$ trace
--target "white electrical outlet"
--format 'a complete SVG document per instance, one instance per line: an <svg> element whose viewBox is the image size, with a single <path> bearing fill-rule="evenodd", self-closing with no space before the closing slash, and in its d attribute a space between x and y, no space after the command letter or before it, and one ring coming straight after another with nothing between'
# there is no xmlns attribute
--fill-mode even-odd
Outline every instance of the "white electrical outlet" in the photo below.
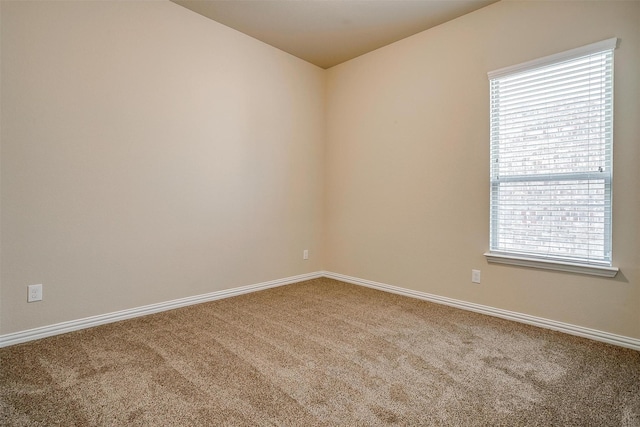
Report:
<svg viewBox="0 0 640 427"><path fill-rule="evenodd" d="M309 258L309 251L307 250L303 250L303 258L304 260L308 260Z"/></svg>
<svg viewBox="0 0 640 427"><path fill-rule="evenodd" d="M472 274L471 281L474 283L478 283L478 285L481 281L481 274L480 270L472 270Z"/></svg>
<svg viewBox="0 0 640 427"><path fill-rule="evenodd" d="M34 285L28 285L28 300L26 301L30 302L41 301L43 298L43 285L41 284L36 284Z"/></svg>

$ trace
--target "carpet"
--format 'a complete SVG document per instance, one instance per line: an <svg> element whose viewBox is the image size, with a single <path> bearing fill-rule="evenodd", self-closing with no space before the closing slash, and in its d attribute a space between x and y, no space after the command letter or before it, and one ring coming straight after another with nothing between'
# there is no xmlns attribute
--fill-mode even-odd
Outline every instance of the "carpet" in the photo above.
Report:
<svg viewBox="0 0 640 427"><path fill-rule="evenodd" d="M0 424L6 426L375 426L379 425L434 426L640 426L640 352L462 310L322 278L92 328L0 349Z"/></svg>

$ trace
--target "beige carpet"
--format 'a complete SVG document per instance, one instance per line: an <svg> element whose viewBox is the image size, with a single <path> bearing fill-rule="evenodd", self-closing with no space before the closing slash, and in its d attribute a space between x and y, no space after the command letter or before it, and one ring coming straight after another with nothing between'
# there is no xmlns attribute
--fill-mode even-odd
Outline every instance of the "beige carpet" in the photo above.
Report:
<svg viewBox="0 0 640 427"><path fill-rule="evenodd" d="M0 424L4 426L165 426L271 425L284 426L342 425L347 426L402 425L501 426L640 426L640 352L326 279L319 279L144 317L0 349Z"/></svg>

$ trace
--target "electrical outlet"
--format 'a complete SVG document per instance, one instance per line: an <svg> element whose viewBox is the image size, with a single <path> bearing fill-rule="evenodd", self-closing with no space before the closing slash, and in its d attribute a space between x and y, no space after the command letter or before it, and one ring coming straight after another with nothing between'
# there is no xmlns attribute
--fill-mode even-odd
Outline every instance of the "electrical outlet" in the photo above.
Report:
<svg viewBox="0 0 640 427"><path fill-rule="evenodd" d="M478 285L481 281L481 274L480 270L472 270L472 274L471 281L474 283L478 283Z"/></svg>
<svg viewBox="0 0 640 427"><path fill-rule="evenodd" d="M37 284L33 285L28 285L28 302L32 302L41 301L43 298L43 285L41 284Z"/></svg>
<svg viewBox="0 0 640 427"><path fill-rule="evenodd" d="M309 258L309 251L307 250L303 250L303 258L304 260L308 260Z"/></svg>

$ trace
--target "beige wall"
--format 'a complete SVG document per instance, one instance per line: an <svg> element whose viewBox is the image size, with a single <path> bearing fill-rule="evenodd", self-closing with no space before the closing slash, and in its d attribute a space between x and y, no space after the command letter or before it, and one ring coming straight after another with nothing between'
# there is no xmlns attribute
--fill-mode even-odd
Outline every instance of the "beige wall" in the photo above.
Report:
<svg viewBox="0 0 640 427"><path fill-rule="evenodd" d="M326 201L326 270L416 290L561 321L640 339L640 104L640 2L501 2L328 70ZM612 279L488 264L482 254L488 250L489 217L489 188L488 71L609 38L618 37L622 40L615 54L615 106L613 259L622 272ZM482 270L482 284L475 285L470 282L471 269Z"/></svg>
<svg viewBox="0 0 640 427"><path fill-rule="evenodd" d="M325 71L168 2L1 2L1 229L0 334L324 269L370 280L640 338L640 124L640 52L640 2L501 2ZM483 256L488 244L488 71L615 36L622 40L616 55L614 178L614 261L622 273L610 279L487 264ZM26 285L44 283L45 301L26 304ZM482 285L470 284L470 269L482 269ZM302 261L301 250L311 249L311 260Z"/></svg>
<svg viewBox="0 0 640 427"><path fill-rule="evenodd" d="M325 71L169 2L2 2L2 134L2 258L0 335L49 324L320 270L325 87ZM31 304L26 303L26 285L44 283L44 301ZM302 261L302 249L311 250L311 260Z"/></svg>

